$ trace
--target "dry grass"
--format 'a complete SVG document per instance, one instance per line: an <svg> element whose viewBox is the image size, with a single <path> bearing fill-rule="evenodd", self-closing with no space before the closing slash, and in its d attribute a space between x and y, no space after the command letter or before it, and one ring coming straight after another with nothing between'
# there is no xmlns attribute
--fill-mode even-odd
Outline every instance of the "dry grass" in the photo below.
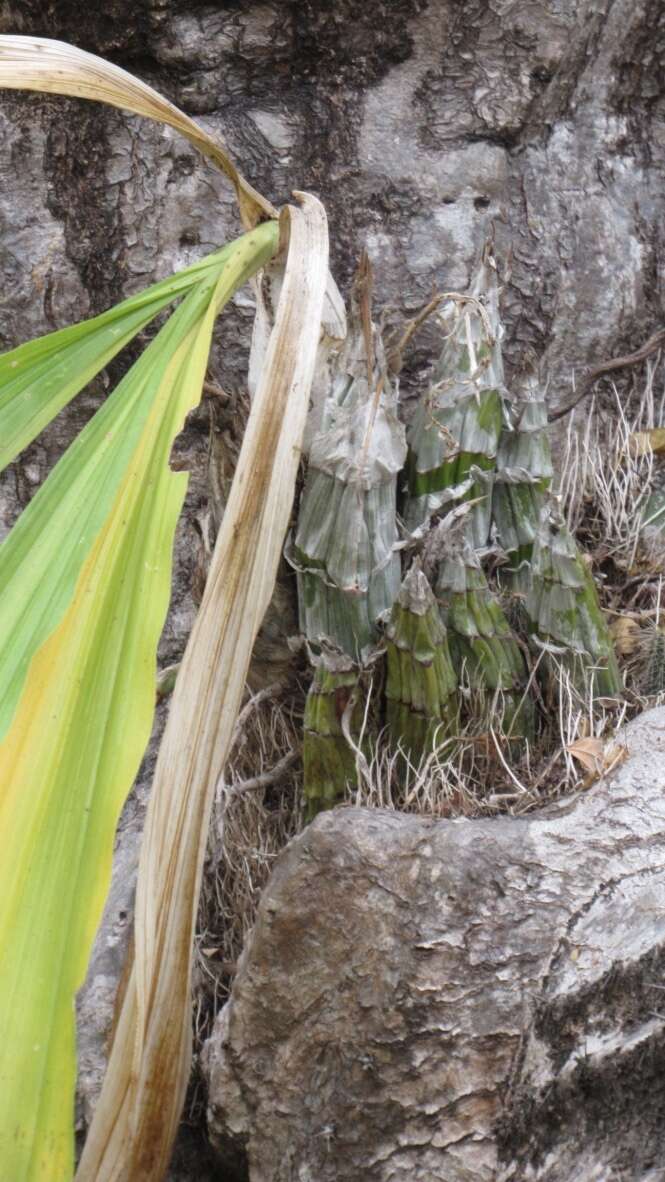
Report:
<svg viewBox="0 0 665 1182"><path fill-rule="evenodd" d="M665 388L662 364L650 361L645 367L640 384L625 402L613 386L609 395L573 412L568 429L568 442L560 485L561 497L570 528L590 560L601 602L609 617L624 674L628 699L639 707L653 698L649 666L658 647L663 609L662 578L665 567L665 537L655 528L644 529L645 513L649 498L655 489L665 487L665 460L652 454L639 455L631 445L631 436L665 423Z"/></svg>
<svg viewBox="0 0 665 1182"><path fill-rule="evenodd" d="M648 548L641 530L645 506L653 489L659 466L652 452L640 456L631 445L631 436L662 424L665 411L665 392L656 394L656 365L649 363L646 368L645 379L639 392L626 406L614 385L610 395L577 408L569 418L564 463L559 487L569 526L595 562L611 560L618 569L629 572L648 557Z"/></svg>
<svg viewBox="0 0 665 1182"><path fill-rule="evenodd" d="M291 838L303 828L300 756L304 691L297 685L287 688L277 683L250 696L239 716L231 756L216 793L198 918L194 978L194 1067L187 1106L187 1119L194 1124L203 1122L204 1089L197 1067L197 1055L211 1031L214 1018L228 996L242 948L253 925L260 896L276 858Z"/></svg>
<svg viewBox="0 0 665 1182"><path fill-rule="evenodd" d="M218 788L214 809L197 941L197 964L199 976L211 994L214 1009L227 990L229 978L233 976L240 951L253 924L259 897L277 856L293 835L302 829L300 745L302 730L302 693L296 702L277 684L250 697L238 721L234 751Z"/></svg>
<svg viewBox="0 0 665 1182"><path fill-rule="evenodd" d="M591 689L583 699L565 669L551 661L558 686L553 709L541 702L541 724L536 744L517 743L504 735L500 694L496 697L488 724L468 721L458 734L445 740L416 767L402 752L390 751L380 736L371 760L355 786L349 788L347 803L439 817L494 815L501 813L521 815L578 789L585 782L586 772L571 756L568 748L578 740L588 738L609 739L629 714L629 703L596 698Z"/></svg>

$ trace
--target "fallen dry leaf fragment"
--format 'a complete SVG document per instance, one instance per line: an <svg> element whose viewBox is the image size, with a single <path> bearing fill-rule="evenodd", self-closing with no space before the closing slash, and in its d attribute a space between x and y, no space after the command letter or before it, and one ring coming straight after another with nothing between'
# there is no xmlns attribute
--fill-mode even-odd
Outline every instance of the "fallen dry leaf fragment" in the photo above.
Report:
<svg viewBox="0 0 665 1182"><path fill-rule="evenodd" d="M616 651L621 656L631 656L635 651L639 642L641 630L637 621L627 616L619 616L610 623L610 630Z"/></svg>
<svg viewBox="0 0 665 1182"><path fill-rule="evenodd" d="M630 436L629 443L629 451L634 456L642 456L650 453L659 454L665 454L665 428L660 427L634 433Z"/></svg>
<svg viewBox="0 0 665 1182"><path fill-rule="evenodd" d="M620 744L608 744L600 738L589 737L578 740L567 746L567 752L584 767L589 774L584 781L582 787L587 788L601 776L607 774L624 761L628 754L628 749Z"/></svg>
<svg viewBox="0 0 665 1182"><path fill-rule="evenodd" d="M603 767L604 741L591 737L578 740L567 746L567 750L588 772L594 772L599 776Z"/></svg>

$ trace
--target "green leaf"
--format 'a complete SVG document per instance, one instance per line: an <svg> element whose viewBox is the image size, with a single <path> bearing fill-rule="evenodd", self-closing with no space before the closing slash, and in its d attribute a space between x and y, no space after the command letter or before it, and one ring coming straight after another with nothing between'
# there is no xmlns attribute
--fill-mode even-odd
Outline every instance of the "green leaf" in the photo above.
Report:
<svg viewBox="0 0 665 1182"><path fill-rule="evenodd" d="M471 687L485 698L485 712L491 722L498 693L503 704L503 720L496 716L493 723L515 738L532 736L534 719L531 699L523 696L527 681L527 668L521 651L500 604L491 591L477 555L467 541L450 537L448 551L439 569L436 590L447 629L453 665L460 670L463 664Z"/></svg>
<svg viewBox="0 0 665 1182"><path fill-rule="evenodd" d="M218 275L227 276L227 299L238 284L237 258L252 259L258 247L271 251L276 232L269 222L218 254L216 266L205 268L201 278L119 386L76 439L25 510L0 549L0 592L3 600L0 615L0 740L10 723L31 658L62 617L91 544L109 510L172 355L208 306ZM241 270L241 283L247 274Z"/></svg>
<svg viewBox="0 0 665 1182"><path fill-rule="evenodd" d="M0 472L19 454L80 390L94 377L162 310L189 290L207 274L215 273L231 248L227 247L177 274L131 297L98 316L29 342L0 356Z"/></svg>
<svg viewBox="0 0 665 1182"><path fill-rule="evenodd" d="M346 339L331 368L330 383L322 409L321 425L311 440L307 477L300 504L293 557L298 573L298 592L301 630L315 646L324 637L354 659L363 659L377 638L377 619L393 605L400 584L400 560L396 548L399 539L396 516L397 475L404 463L406 453L405 430L398 417L397 391L389 381L380 334L372 325L368 283L369 261L364 255L355 279Z"/></svg>
<svg viewBox="0 0 665 1182"><path fill-rule="evenodd" d="M318 659L305 704L303 753L304 776L303 789L306 819L310 821L322 810L333 807L343 799L347 786L356 780L356 760L354 752L344 735L342 717L354 694L356 699L351 709L350 730L356 741L361 733L363 720L363 708L358 691L360 672L350 657L339 651L324 649Z"/></svg>
<svg viewBox="0 0 665 1182"><path fill-rule="evenodd" d="M0 671L9 670L12 697L19 695L18 669L25 684L0 750L0 941L3 954L0 996L0 1159L4 1176L15 1182L65 1182L73 1170L73 1106L75 1073L73 999L82 982L109 882L114 833L119 811L135 775L151 729L155 695L156 647L168 603L173 535L187 484L186 475L169 471L172 442L200 395L216 313L242 281L268 259L278 243L275 224L261 227L229 248L215 269L199 281L146 352L50 476L3 547Z"/></svg>
<svg viewBox="0 0 665 1182"><path fill-rule="evenodd" d="M533 629L545 643L559 650L555 661L545 661L546 672L558 680L557 664L566 668L579 691L585 693L592 681L596 695L612 697L622 693L622 680L610 632L601 608L595 583L556 504L552 500L543 507L533 549L531 583L524 603Z"/></svg>
<svg viewBox="0 0 665 1182"><path fill-rule="evenodd" d="M498 310L499 292L496 267L491 248L487 243L473 279L471 293L466 299L458 298L456 320L446 339L429 387L417 408L408 430L409 452L406 469L406 498L404 506L404 522L410 532L422 530L434 513L457 502L469 499L475 502L469 521L476 547L485 546L489 535L492 485L502 419L503 370L500 343L502 331Z"/></svg>
<svg viewBox="0 0 665 1182"><path fill-rule="evenodd" d="M500 543L510 559L510 566L504 573L516 591L527 592L529 585L531 556L547 489L553 474L551 451L547 431L548 421L544 395L534 374L529 374L517 397L504 399L504 422L497 455L497 468L493 494L492 512Z"/></svg>

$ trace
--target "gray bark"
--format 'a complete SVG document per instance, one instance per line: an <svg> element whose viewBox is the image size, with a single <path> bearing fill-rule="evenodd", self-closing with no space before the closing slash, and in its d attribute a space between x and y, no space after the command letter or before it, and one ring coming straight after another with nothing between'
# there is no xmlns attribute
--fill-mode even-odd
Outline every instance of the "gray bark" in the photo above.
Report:
<svg viewBox="0 0 665 1182"><path fill-rule="evenodd" d="M519 819L436 821L379 811L346 808L322 815L281 855L261 902L255 930L241 960L232 995L207 1046L210 1135L228 1169L253 1182L420 1182L639 1180L663 1178L665 1075L665 1016L662 1005L665 917L665 708L657 708L627 728L628 759L607 781L545 812Z"/></svg>
<svg viewBox="0 0 665 1182"><path fill-rule="evenodd" d="M378 302L408 310L424 301L434 283L445 289L465 287L476 249L494 223L499 251L513 250L513 267L505 299L508 355L517 366L527 345L545 357L554 386L568 385L571 367L641 342L663 314L656 273L663 260L663 10L657 0L532 0L524 4L411 0L280 3L177 4L174 0L148 0L137 10L121 0L81 16L77 5L24 0L19 10L4 9L2 29L63 37L133 68L227 140L252 181L278 203L295 187L318 191L329 209L335 274L345 285L365 239L376 264ZM3 269L13 280L2 301L1 331L7 343L93 310L220 243L237 224L226 184L169 131L96 105L52 98L4 96ZM224 362L240 376L241 352L230 336Z"/></svg>

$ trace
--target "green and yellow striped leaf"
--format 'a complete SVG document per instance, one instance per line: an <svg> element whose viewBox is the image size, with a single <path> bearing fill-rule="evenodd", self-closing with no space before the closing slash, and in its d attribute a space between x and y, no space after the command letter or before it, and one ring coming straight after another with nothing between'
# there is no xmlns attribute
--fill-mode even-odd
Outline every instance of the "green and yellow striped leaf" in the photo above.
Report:
<svg viewBox="0 0 665 1182"><path fill-rule="evenodd" d="M0 356L0 472L4 469L75 396L161 311L188 291L207 274L216 272L231 248L225 248L157 284L129 298L98 316L28 342Z"/></svg>
<svg viewBox="0 0 665 1182"><path fill-rule="evenodd" d="M214 267L206 269L197 283L123 381L72 444L19 519L0 549L0 740L10 723L30 660L60 620L70 599L87 553L109 511L172 356L191 331L207 307L219 275L226 298L276 249L277 223L266 223L221 252Z"/></svg>
<svg viewBox="0 0 665 1182"><path fill-rule="evenodd" d="M156 649L168 602L173 535L188 477L169 471L170 449L188 411L200 397L215 316L237 287L270 257L277 245L277 225L266 224L228 249L211 271L200 279L127 377L60 462L0 550L4 560L0 585L0 670L10 669L11 693L5 696L5 724L12 719L0 745L0 941L3 960L0 982L0 1158L3 1176L15 1182L65 1182L73 1171L74 995L82 980L109 883L114 832L120 808L134 778L150 732L154 706Z"/></svg>

